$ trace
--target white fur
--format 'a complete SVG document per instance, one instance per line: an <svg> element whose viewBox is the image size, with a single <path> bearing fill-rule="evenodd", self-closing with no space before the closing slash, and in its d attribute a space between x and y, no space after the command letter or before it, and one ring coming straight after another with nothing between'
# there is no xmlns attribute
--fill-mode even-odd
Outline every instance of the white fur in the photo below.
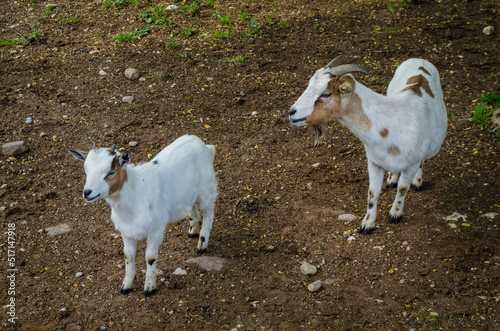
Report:
<svg viewBox="0 0 500 331"><path fill-rule="evenodd" d="M364 143L368 162L368 169L370 182L367 212L358 231L368 234L374 229L377 210L377 203L383 181L384 169L394 174L388 181L388 185L398 183L398 191L390 213L390 222L398 222L403 214L404 199L412 179L414 189L420 189L421 185L423 161L433 156L439 151L446 133L447 123L447 115L437 69L430 62L420 59L410 59L400 65L388 87L387 96L376 93L356 81L352 91L338 93L342 116L337 117L338 121L349 129ZM328 75L328 68L322 68L311 78L308 88L292 107L290 111L290 121L298 126L307 124L307 120L314 110L317 99L329 97L323 93L332 77ZM420 88L421 96L410 89L409 78L422 75L428 82L433 98L424 88ZM359 103L351 103L355 96L359 97L362 110L371 123L368 130L365 121L359 121L359 116L351 116L353 109L348 108ZM400 152L397 156L387 152L391 146L397 146ZM380 132L387 129L388 135L384 138Z"/></svg>
<svg viewBox="0 0 500 331"><path fill-rule="evenodd" d="M185 135L179 138L160 152L156 157L149 162L137 165L129 164L119 152L112 156L114 149L92 149L86 156L79 151L69 150L76 157L85 160L84 166L87 177L83 196L89 203L104 197L111 208L111 219L123 238L126 264L125 276L121 290L124 294L131 290L135 272L135 260L137 240L147 239L146 259L147 263L146 279L144 289L146 295L151 295L156 288L156 264L159 246L162 242L166 225L190 216L190 237L200 235L197 248L199 253L206 250L214 215L214 208L217 195L217 185L213 166L214 146L204 144L198 137ZM109 171L114 158L119 158L128 177L119 191L109 194L109 186L105 178ZM195 203L198 203L204 218L200 233L200 214Z"/></svg>

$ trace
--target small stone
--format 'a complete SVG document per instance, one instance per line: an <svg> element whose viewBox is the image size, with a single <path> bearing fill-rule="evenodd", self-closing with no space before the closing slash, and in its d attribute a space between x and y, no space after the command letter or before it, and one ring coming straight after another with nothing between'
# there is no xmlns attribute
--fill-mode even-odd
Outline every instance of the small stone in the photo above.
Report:
<svg viewBox="0 0 500 331"><path fill-rule="evenodd" d="M45 7L48 8L54 8L58 7L58 4L50 3L48 4L46 4Z"/></svg>
<svg viewBox="0 0 500 331"><path fill-rule="evenodd" d="M135 98L132 96L124 96L122 99L123 102L127 102L128 103L133 102Z"/></svg>
<svg viewBox="0 0 500 331"><path fill-rule="evenodd" d="M99 73L99 75L104 76L108 75L107 74L104 70L100 70Z"/></svg>
<svg viewBox="0 0 500 331"><path fill-rule="evenodd" d="M68 224L59 224L59 225L52 227L45 228L45 230L49 236L54 236L63 234L67 233L71 230L71 226Z"/></svg>
<svg viewBox="0 0 500 331"><path fill-rule="evenodd" d="M29 124L28 125L33 123L33 121L31 117L28 117L25 122L25 124Z"/></svg>
<svg viewBox="0 0 500 331"><path fill-rule="evenodd" d="M100 330L105 331L108 329L104 326L102 326L101 325Z"/></svg>
<svg viewBox="0 0 500 331"><path fill-rule="evenodd" d="M140 77L140 73L137 69L131 68L127 68L124 73L126 77L132 80L138 79Z"/></svg>
<svg viewBox="0 0 500 331"><path fill-rule="evenodd" d="M307 287L309 292L315 292L319 291L322 287L322 285L323 285L321 280L318 280L308 285L308 287Z"/></svg>
<svg viewBox="0 0 500 331"><path fill-rule="evenodd" d="M141 77L140 76L139 81L145 81L148 80L144 77Z"/></svg>
<svg viewBox="0 0 500 331"><path fill-rule="evenodd" d="M357 217L355 215L351 214L342 214L338 216L338 220L341 221L356 221L357 219Z"/></svg>
<svg viewBox="0 0 500 331"><path fill-rule="evenodd" d="M220 271L223 267L225 260L217 257L201 256L202 257L198 257L187 260L186 263L190 264L194 264L200 268L205 270L208 271Z"/></svg>
<svg viewBox="0 0 500 331"><path fill-rule="evenodd" d="M315 275L317 272L317 267L305 261L304 261L300 267L300 269L301 273L307 276Z"/></svg>
<svg viewBox="0 0 500 331"><path fill-rule="evenodd" d="M492 122L496 125L498 126L496 127L500 127L500 109L495 110L492 114Z"/></svg>
<svg viewBox="0 0 500 331"><path fill-rule="evenodd" d="M448 223L448 226L453 229L456 229L457 227L458 226L454 223Z"/></svg>
<svg viewBox="0 0 500 331"><path fill-rule="evenodd" d="M312 164L312 167L316 168L320 166L320 163L316 163Z"/></svg>
<svg viewBox="0 0 500 331"><path fill-rule="evenodd" d="M349 236L347 239L348 242L350 242L356 239L354 236Z"/></svg>
<svg viewBox="0 0 500 331"><path fill-rule="evenodd" d="M2 184L0 187L0 189L3 189L7 187L9 185L5 184Z"/></svg>
<svg viewBox="0 0 500 331"><path fill-rule="evenodd" d="M77 278L83 276L83 272L77 272L75 275Z"/></svg>
<svg viewBox="0 0 500 331"><path fill-rule="evenodd" d="M463 215L457 212L453 212L452 214L444 218L445 220L452 221L457 221L461 218L463 221L467 221L467 216L465 215Z"/></svg>
<svg viewBox="0 0 500 331"><path fill-rule="evenodd" d="M484 28L483 31L484 34L489 36L489 35L493 34L494 30L494 27L492 26L488 26Z"/></svg>
<svg viewBox="0 0 500 331"><path fill-rule="evenodd" d="M250 114L253 116L257 116L259 113L256 111L254 111Z"/></svg>
<svg viewBox="0 0 500 331"><path fill-rule="evenodd" d="M29 148L25 142L26 141L17 141L15 142L5 143L2 149L2 153L7 156L12 156L20 154L25 152L29 150Z"/></svg>
<svg viewBox="0 0 500 331"><path fill-rule="evenodd" d="M129 146L134 147L138 145L138 142L134 141L130 141L132 142L129 142Z"/></svg>
<svg viewBox="0 0 500 331"><path fill-rule="evenodd" d="M172 11L173 10L177 10L178 8L178 6L176 5L170 5L166 7L166 10Z"/></svg>
<svg viewBox="0 0 500 331"><path fill-rule="evenodd" d="M187 275L187 271L182 269L183 268L178 268L172 273L175 275Z"/></svg>
<svg viewBox="0 0 500 331"><path fill-rule="evenodd" d="M48 133L42 132L40 133L40 137L44 137L48 135L46 134Z"/></svg>

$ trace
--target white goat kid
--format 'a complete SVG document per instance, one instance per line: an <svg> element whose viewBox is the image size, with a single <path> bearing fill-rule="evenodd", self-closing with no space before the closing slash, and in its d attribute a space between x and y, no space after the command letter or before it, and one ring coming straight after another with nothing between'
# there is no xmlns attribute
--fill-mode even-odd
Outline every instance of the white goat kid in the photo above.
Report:
<svg viewBox="0 0 500 331"><path fill-rule="evenodd" d="M403 215L404 198L413 179L413 188L419 190L422 184L422 167L425 160L437 154L445 137L447 125L447 115L437 69L430 62L420 59L410 59L400 65L388 87L387 96L378 94L357 82L350 74L356 72L369 73L364 69L355 65L337 65L343 56L339 56L324 68L318 69L309 82L309 86L290 109L289 119L296 126L309 125L314 127L316 132L315 145L317 145L323 134L322 125L336 119L346 127L364 143L368 163L369 183L367 212L358 231L369 235L375 226L378 199L383 181L384 169L392 173L388 181L388 185L397 183L397 195L390 211L389 223L398 223Z"/></svg>
<svg viewBox="0 0 500 331"><path fill-rule="evenodd" d="M147 239L146 259L147 265L144 293L149 297L156 289L156 265L159 247L162 242L166 225L189 216L190 222L189 237L199 237L197 248L198 253L204 252L207 248L214 215L215 202L217 197L217 185L213 165L215 146L205 145L198 137L185 135L174 141L149 162L137 165L130 164L130 152L121 154L115 150L115 146L109 149L105 148L91 149L87 155L82 152L70 149L70 153L79 160L83 161L86 174L86 181L83 193L84 200L92 202L105 198L111 209L111 218L117 230L121 233L124 243L125 265L125 276L121 289L122 294L130 293L136 272L135 263L137 240ZM203 213L203 224L200 220L197 202Z"/></svg>

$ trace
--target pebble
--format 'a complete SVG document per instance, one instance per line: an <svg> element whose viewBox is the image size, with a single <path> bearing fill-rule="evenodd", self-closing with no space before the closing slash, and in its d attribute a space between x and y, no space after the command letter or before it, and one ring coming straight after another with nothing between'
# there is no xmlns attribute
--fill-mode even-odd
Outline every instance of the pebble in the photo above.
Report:
<svg viewBox="0 0 500 331"><path fill-rule="evenodd" d="M77 278L82 276L83 274L83 272L77 272L75 275Z"/></svg>
<svg viewBox="0 0 500 331"><path fill-rule="evenodd" d="M317 272L317 267L305 261L303 261L302 266L301 264L300 269L301 273L307 276L315 275Z"/></svg>
<svg viewBox="0 0 500 331"><path fill-rule="evenodd" d="M48 135L46 134L48 133L42 132L40 133L40 137L44 137Z"/></svg>
<svg viewBox="0 0 500 331"><path fill-rule="evenodd" d="M140 73L137 69L131 68L127 68L124 73L126 77L132 80L138 79L140 77Z"/></svg>
<svg viewBox="0 0 500 331"><path fill-rule="evenodd" d="M187 260L186 263L191 264L193 264L204 270L209 271L220 271L223 267L225 260L217 257L201 256L202 257L198 257Z"/></svg>
<svg viewBox="0 0 500 331"><path fill-rule="evenodd" d="M493 34L494 30L494 27L492 26L488 26L484 28L483 31L484 34L489 36L489 35Z"/></svg>
<svg viewBox="0 0 500 331"><path fill-rule="evenodd" d="M12 156L20 154L25 152L29 150L29 148L26 143L25 141L17 141L15 142L5 143L2 148L2 153L7 156Z"/></svg>
<svg viewBox="0 0 500 331"><path fill-rule="evenodd" d="M357 219L357 217L355 215L351 214L342 214L338 216L338 220L341 221L356 221Z"/></svg>
<svg viewBox="0 0 500 331"><path fill-rule="evenodd" d="M129 146L134 147L138 145L138 142L134 141L130 141L132 142L129 142Z"/></svg>
<svg viewBox="0 0 500 331"><path fill-rule="evenodd" d="M178 6L176 5L170 5L166 7L166 10L171 10L169 11L176 10L178 9Z"/></svg>
<svg viewBox="0 0 500 331"><path fill-rule="evenodd" d="M47 8L51 7L54 8L58 7L58 4L50 3L49 3L44 6Z"/></svg>
<svg viewBox="0 0 500 331"><path fill-rule="evenodd" d="M322 287L322 285L323 285L321 280L318 280L308 285L308 287L307 287L309 292L315 292L319 291Z"/></svg>
<svg viewBox="0 0 500 331"><path fill-rule="evenodd" d="M133 102L135 98L132 96L124 96L122 99L123 102L127 102L128 103Z"/></svg>
<svg viewBox="0 0 500 331"><path fill-rule="evenodd" d="M348 242L352 241L356 239L354 236L349 236L347 239Z"/></svg>
<svg viewBox="0 0 500 331"><path fill-rule="evenodd" d="M499 127L500 127L500 109L495 110L492 114L492 122Z"/></svg>
<svg viewBox="0 0 500 331"><path fill-rule="evenodd" d="M148 80L144 77L141 77L140 76L139 81L145 81Z"/></svg>
<svg viewBox="0 0 500 331"><path fill-rule="evenodd" d="M31 117L28 117L25 122L25 124L29 124L28 125L33 123L33 121Z"/></svg>
<svg viewBox="0 0 500 331"><path fill-rule="evenodd" d="M454 221L458 221L461 217L463 221L467 221L467 216L465 215L463 215L457 212L453 212L452 214L444 218L445 220Z"/></svg>
<svg viewBox="0 0 500 331"><path fill-rule="evenodd" d="M182 269L183 268L178 268L172 273L175 275L187 275L187 271Z"/></svg>
<svg viewBox="0 0 500 331"><path fill-rule="evenodd" d="M100 70L99 73L99 75L104 76L108 75L107 74L104 70Z"/></svg>
<svg viewBox="0 0 500 331"><path fill-rule="evenodd" d="M54 236L63 234L67 233L71 230L71 226L68 224L60 224L53 227L51 227L45 228L45 230L49 236Z"/></svg>
<svg viewBox="0 0 500 331"><path fill-rule="evenodd" d="M316 168L320 166L320 163L315 163L311 165L313 166L311 167L315 167Z"/></svg>
<svg viewBox="0 0 500 331"><path fill-rule="evenodd" d="M448 226L453 229L456 229L457 227L458 226L454 223L448 223Z"/></svg>
<svg viewBox="0 0 500 331"><path fill-rule="evenodd" d="M100 330L105 331L108 329L104 326L102 326L101 325Z"/></svg>
<svg viewBox="0 0 500 331"><path fill-rule="evenodd" d="M256 111L254 111L250 114L253 116L257 116L259 113Z"/></svg>

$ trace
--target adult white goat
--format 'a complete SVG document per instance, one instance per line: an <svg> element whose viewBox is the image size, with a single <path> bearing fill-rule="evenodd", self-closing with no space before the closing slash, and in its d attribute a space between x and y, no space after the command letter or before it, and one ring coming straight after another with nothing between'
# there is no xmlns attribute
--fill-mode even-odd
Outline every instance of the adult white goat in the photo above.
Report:
<svg viewBox="0 0 500 331"><path fill-rule="evenodd" d="M111 218L117 230L121 233L124 243L125 265L125 276L120 292L124 294L131 292L135 273L135 261L137 240L147 239L146 259L147 265L144 293L149 297L156 289L156 265L159 247L162 242L166 225L189 216L190 222L189 237L199 237L197 248L198 253L204 252L207 248L214 215L214 210L217 193L217 185L213 165L215 150L214 145L205 145L198 137L185 135L174 141L149 162L136 165L130 164L131 156L129 152L119 153L114 146L109 149L105 148L91 149L87 155L80 151L68 149L73 156L84 162L86 181L82 196L86 201L92 202L105 198L111 209ZM203 213L203 224L200 220L200 215L196 202Z"/></svg>
<svg viewBox="0 0 500 331"><path fill-rule="evenodd" d="M430 62L420 59L411 59L404 62L399 66L388 87L387 97L376 93L356 81L350 73L359 72L369 74L366 70L356 65L338 65L342 59L340 55L325 67L318 70L310 80L308 87L291 108L289 112L289 119L296 126L309 125L314 127L316 132L315 145L318 144L323 135L322 125L336 119L346 127L364 143L368 163L369 183L367 212L358 231L368 235L375 226L377 203L384 177L384 169L395 175L388 180L388 185L397 181L397 195L390 211L389 223L398 223L403 215L404 200L411 182L414 190L420 190L422 183L422 167L425 160L437 154L445 137L447 125L447 115L437 69Z"/></svg>

